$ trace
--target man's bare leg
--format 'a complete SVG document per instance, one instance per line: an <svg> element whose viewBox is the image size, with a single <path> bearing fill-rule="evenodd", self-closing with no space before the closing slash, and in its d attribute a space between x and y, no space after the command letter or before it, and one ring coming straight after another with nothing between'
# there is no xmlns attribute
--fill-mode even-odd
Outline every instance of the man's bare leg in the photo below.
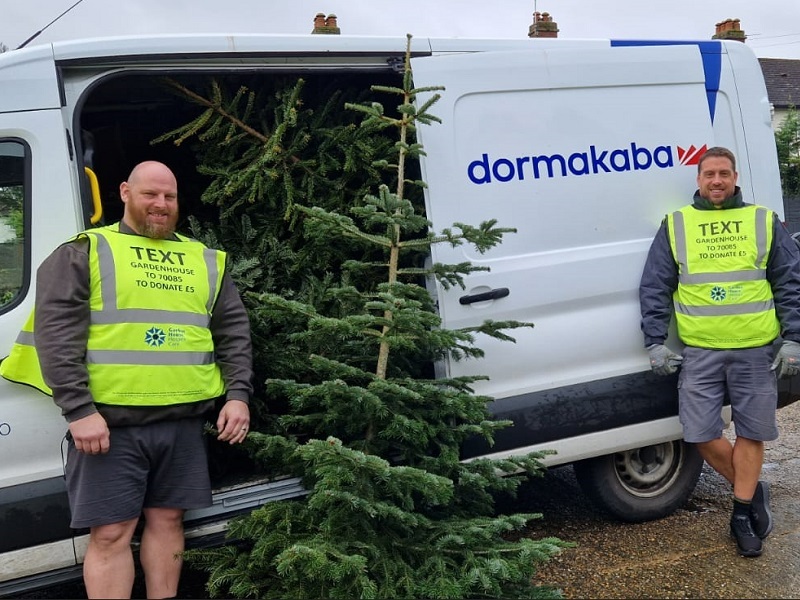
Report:
<svg viewBox="0 0 800 600"><path fill-rule="evenodd" d="M123 522L90 528L89 543L84 560L83 570L86 592L89 599L97 598L112 599L127 598L131 597L135 573L131 542L138 518Z"/></svg>
<svg viewBox="0 0 800 600"><path fill-rule="evenodd" d="M696 445L703 459L716 471L720 474L733 485L735 478L735 473L733 461L733 446L725 437L721 437L708 442L698 443Z"/></svg>
<svg viewBox="0 0 800 600"><path fill-rule="evenodd" d="M734 484L734 496L742 500L749 500L753 498L762 469L764 452L764 443L739 436L734 443L732 455L732 463L735 475Z"/></svg>
<svg viewBox="0 0 800 600"><path fill-rule="evenodd" d="M184 549L183 510L170 508L144 508L145 523L141 541L140 559L144 572L148 598L171 598L176 596L182 567L182 553Z"/></svg>
<svg viewBox="0 0 800 600"><path fill-rule="evenodd" d="M723 437L707 442L696 444L701 455L710 466L728 480L733 486L734 497L747 501L753 497L760 475L763 463L764 443L739 436L733 445Z"/></svg>

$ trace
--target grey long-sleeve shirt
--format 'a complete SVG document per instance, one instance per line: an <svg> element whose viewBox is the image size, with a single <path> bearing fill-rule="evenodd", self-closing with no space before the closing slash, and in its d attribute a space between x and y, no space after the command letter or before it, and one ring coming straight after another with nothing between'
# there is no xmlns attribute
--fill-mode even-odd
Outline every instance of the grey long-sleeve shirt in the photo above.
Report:
<svg viewBox="0 0 800 600"><path fill-rule="evenodd" d="M644 337L645 346L664 343L668 335L668 330L673 310L673 294L678 284L678 267L672 254L666 225L663 221L650 247L641 281L639 291L642 320L641 327ZM773 243L767 262L767 277L772 289L776 312L784 339L800 342L800 252L796 243L776 216L773 223ZM696 193L694 206L700 210L704 209ZM737 206L744 206L737 187Z"/></svg>
<svg viewBox="0 0 800 600"><path fill-rule="evenodd" d="M54 400L69 423L99 411L110 426L136 425L201 415L215 406L215 398L193 403L154 407L131 407L94 403L88 386L89 376L84 359L87 345L90 314L89 301L90 294L88 240L83 238L60 245L38 268L35 309L35 341L45 382L52 388ZM252 392L252 348L248 315L233 281L226 272L210 320L216 362L220 366L226 387L226 399L248 401ZM124 223L120 223L120 232L135 235Z"/></svg>

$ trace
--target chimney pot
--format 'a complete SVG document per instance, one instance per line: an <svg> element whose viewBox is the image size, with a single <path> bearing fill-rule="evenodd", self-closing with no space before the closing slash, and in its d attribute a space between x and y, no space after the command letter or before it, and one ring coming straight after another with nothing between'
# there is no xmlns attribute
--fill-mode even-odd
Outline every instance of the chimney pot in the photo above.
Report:
<svg viewBox="0 0 800 600"><path fill-rule="evenodd" d="M533 22L529 27L528 37L533 38L558 38L558 31L557 23L553 21L552 16L547 12L540 13L539 11L533 13Z"/></svg>
<svg viewBox="0 0 800 600"><path fill-rule="evenodd" d="M316 13L314 20L314 28L311 33L314 34L332 34L336 35L340 34L340 29L337 24L337 16L334 14L330 14L326 17L324 13Z"/></svg>
<svg viewBox="0 0 800 600"><path fill-rule="evenodd" d="M712 39L734 40L736 41L745 42L746 38L745 32L741 29L741 23L740 19L733 19L729 18L716 24L716 29L715 33L712 37Z"/></svg>

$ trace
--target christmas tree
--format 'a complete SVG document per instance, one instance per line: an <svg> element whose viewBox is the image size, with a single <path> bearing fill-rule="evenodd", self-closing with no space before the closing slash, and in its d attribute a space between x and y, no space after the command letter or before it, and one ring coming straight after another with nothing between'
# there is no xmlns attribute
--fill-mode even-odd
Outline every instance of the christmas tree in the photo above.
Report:
<svg viewBox="0 0 800 600"><path fill-rule="evenodd" d="M194 222L195 235L234 254L233 272L245 293L253 327L263 404L260 431L251 433L247 444L253 458L268 470L301 477L309 494L303 499L269 503L232 524L229 533L235 545L187 553L188 561L210 572L208 588L211 595L270 598L404 598L555 597L558 591L531 583L537 567L567 544L555 538L532 540L519 535L535 514L496 515L496 496L513 494L522 476L542 474L541 454L498 460L460 461L460 448L467 439L478 435L491 444L495 431L511 424L492 419L487 407L492 398L476 395L471 387L480 377L434 378L434 365L445 360L469 360L483 356L475 342L481 334L514 341L507 331L532 324L488 321L474 330L444 330L428 285L434 277L442 287L463 286L463 277L481 267L425 263L432 244L470 244L483 253L514 231L490 221L475 226L459 223L437 234L418 207L424 183L413 174L424 151L414 138L417 126L434 126L438 119L431 112L441 88L413 88L409 38L400 85L374 85L370 91L379 97L400 99L396 110L388 115L382 102L345 101L346 112L361 117L360 124L340 115L334 104L353 93L330 93L328 102L313 108L302 104L303 80L289 81L274 94L240 88L231 94L217 81L207 96L176 84L177 90L204 108L196 120L162 138L181 142L195 138L202 140L202 170L213 179L204 199L220 208L219 220L211 226Z"/></svg>

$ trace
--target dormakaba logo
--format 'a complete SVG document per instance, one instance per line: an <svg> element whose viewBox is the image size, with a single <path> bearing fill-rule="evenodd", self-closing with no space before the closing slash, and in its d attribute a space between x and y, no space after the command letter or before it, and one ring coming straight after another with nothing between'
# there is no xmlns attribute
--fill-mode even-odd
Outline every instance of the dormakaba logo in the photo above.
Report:
<svg viewBox="0 0 800 600"><path fill-rule="evenodd" d="M707 150L707 144L698 149L693 144L687 149L685 149L680 146L677 147L678 153L679 164L684 165L698 165L700 158Z"/></svg>
<svg viewBox="0 0 800 600"><path fill-rule="evenodd" d="M632 142L628 147L613 149L603 149L593 145L586 150L566 155L560 154L523 156L511 158L502 157L495 158L486 153L482 154L480 159L470 162L467 168L468 178L475 184L480 185L488 183L548 179L559 177L578 176L617 172L640 171L655 168L672 168L676 164L673 146L664 145L648 148ZM699 150L692 144L687 150L677 145L678 165L696 165L700 157L706 150L705 144Z"/></svg>

